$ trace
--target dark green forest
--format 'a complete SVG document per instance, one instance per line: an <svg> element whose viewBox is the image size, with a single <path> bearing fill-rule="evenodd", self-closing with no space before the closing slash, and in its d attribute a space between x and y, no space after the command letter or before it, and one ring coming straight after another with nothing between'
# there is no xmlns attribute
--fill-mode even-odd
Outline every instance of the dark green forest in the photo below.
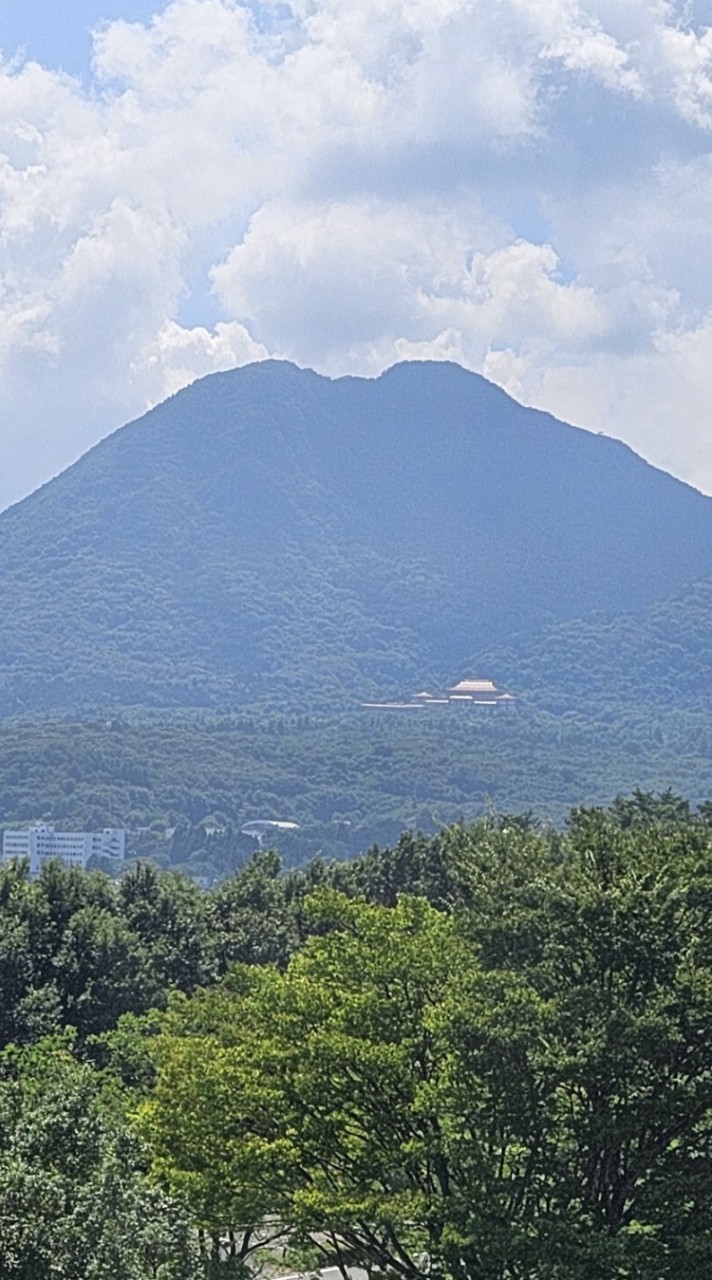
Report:
<svg viewBox="0 0 712 1280"><path fill-rule="evenodd" d="M476 657L482 670L497 669L500 679L513 687L526 690L528 699L545 708L563 710L570 706L594 707L597 703L635 711L710 711L712 692L712 648L710 622L712 606L712 583L708 580L695 582L669 599L656 603L641 611L566 621L514 639Z"/></svg>
<svg viewBox="0 0 712 1280"><path fill-rule="evenodd" d="M532 810L540 821L559 826L573 803L608 804L619 791L672 789L699 803L712 794L712 726L705 710L580 704L548 712L521 698L515 712L462 712L449 708L390 716L358 711L343 716L186 716L174 721L132 714L98 722L17 723L0 726L0 823L5 827L46 820L63 829L97 830L109 825L128 828L127 850L210 881L227 876L249 858L255 843L239 831L250 818L271 818L298 822L300 830L280 838L280 851L288 865L300 865L316 855L351 859L375 843L392 844L406 827L434 834L444 825L489 814Z"/></svg>
<svg viewBox="0 0 712 1280"><path fill-rule="evenodd" d="M528 814L452 825L433 837L407 835L348 863L313 861L300 870L285 870L275 852L261 852L214 890L203 892L183 876L140 863L118 881L49 864L32 883L21 865L0 870L0 1276L9 1280L194 1280L272 1275L329 1265L418 1280L596 1280L704 1277L712 1265L712 948L712 806L639 790L605 808L575 808L560 831L539 829Z"/></svg>

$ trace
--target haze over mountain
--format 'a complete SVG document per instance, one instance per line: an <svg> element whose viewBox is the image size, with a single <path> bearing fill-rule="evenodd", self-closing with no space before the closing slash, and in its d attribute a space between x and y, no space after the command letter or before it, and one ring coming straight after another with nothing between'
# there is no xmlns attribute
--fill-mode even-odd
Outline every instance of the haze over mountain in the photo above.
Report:
<svg viewBox="0 0 712 1280"><path fill-rule="evenodd" d="M561 622L512 638L512 642L478 655L477 661L486 667L495 661L501 679L527 690L541 708L559 709L576 701L665 708L709 711L712 707L712 579L697 581L669 598L654 603L640 612L628 611L609 617L592 617Z"/></svg>
<svg viewBox="0 0 712 1280"><path fill-rule="evenodd" d="M270 361L205 378L106 439L58 478L0 516L0 714L89 704L196 705L350 706L362 696L395 692L457 673L472 654L488 651L496 678L496 655L517 636L592 614L642 610L712 572L712 500L647 464L621 443L568 426L520 405L481 377L448 363L397 364L377 379L342 378L333 381L286 363Z"/></svg>

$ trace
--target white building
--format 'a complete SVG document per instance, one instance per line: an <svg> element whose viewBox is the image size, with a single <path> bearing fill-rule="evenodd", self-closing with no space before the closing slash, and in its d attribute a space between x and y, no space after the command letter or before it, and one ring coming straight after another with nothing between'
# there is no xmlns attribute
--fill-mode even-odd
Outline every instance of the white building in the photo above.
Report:
<svg viewBox="0 0 712 1280"><path fill-rule="evenodd" d="M58 832L51 826L39 824L23 830L5 831L3 837L2 860L6 862L13 859L28 858L30 878L37 877L45 861L58 860L68 866L85 868L93 855L123 860L125 849L125 830L108 828L100 832Z"/></svg>

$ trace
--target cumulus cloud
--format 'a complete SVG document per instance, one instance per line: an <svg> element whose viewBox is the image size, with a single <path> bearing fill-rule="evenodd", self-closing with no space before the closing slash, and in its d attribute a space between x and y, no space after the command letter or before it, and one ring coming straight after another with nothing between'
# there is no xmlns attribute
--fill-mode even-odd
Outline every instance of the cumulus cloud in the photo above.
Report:
<svg viewBox="0 0 712 1280"><path fill-rule="evenodd" d="M431 337L438 301L462 293L463 280L468 274L466 259L473 241L492 245L493 232L473 214L463 216L431 206L418 207L368 199L326 204L267 203L253 217L242 241L213 272L215 290L227 310L245 316L248 324L263 341L273 343L302 363L325 362L332 369L342 371L356 348L406 335L412 338Z"/></svg>
<svg viewBox="0 0 712 1280"><path fill-rule="evenodd" d="M265 347L254 341L244 326L236 322L217 322L213 333L203 326L186 328L173 321L167 321L141 352L131 367L131 376L142 388L150 403L155 403L173 394L197 378L219 371L224 371L266 358L269 353Z"/></svg>
<svg viewBox="0 0 712 1280"><path fill-rule="evenodd" d="M609 352L601 352L592 361L534 366L511 350L493 353L482 372L507 388L521 400L548 409L564 420L617 436L664 469L689 479L706 492L712 493L712 430L709 424L709 406L712 400L712 313L698 327L681 332L660 332L649 350L626 359Z"/></svg>
<svg viewBox="0 0 712 1280"><path fill-rule="evenodd" d="M420 206L354 201L325 206L265 205L254 217L242 242L213 273L215 288L226 309L244 316L252 331L304 364L317 363L333 374L380 368L406 349L397 340L402 337L423 354L442 348L445 334L459 333L458 353L469 365L479 368L494 334L540 356L565 346L583 347L607 331L608 316L593 290L558 280L559 261L552 247L519 240L498 248L504 230L465 202L460 209L445 211L431 201Z"/></svg>
<svg viewBox="0 0 712 1280"><path fill-rule="evenodd" d="M94 33L94 82L88 85L35 63L0 63L0 398L8 463L0 488L0 504L20 495L112 427L198 376L275 353L332 373L374 372L399 358L454 357L498 380L515 394L593 427L622 435L649 457L702 485L712 487L706 456L712 259L708 210L712 189L712 31L683 0L462 0L290 0L172 0L147 23L112 22Z"/></svg>

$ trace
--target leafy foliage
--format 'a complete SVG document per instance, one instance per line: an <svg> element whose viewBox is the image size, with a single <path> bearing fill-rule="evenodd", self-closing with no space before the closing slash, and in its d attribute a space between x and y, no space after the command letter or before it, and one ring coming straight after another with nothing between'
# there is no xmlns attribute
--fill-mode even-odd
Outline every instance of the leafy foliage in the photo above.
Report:
<svg viewBox="0 0 712 1280"><path fill-rule="evenodd" d="M276 1248L277 1265L352 1264L414 1280L597 1280L607 1277L706 1275L712 1266L712 945L712 841L709 808L639 788L605 810L584 806L571 811L565 831L540 828L529 814L452 825L433 837L406 833L392 849L376 849L349 863L313 862L285 873L275 852L260 852L234 876L207 894L180 877L141 863L120 882L51 865L31 884L20 867L0 872L0 974L4 1038L25 1044L6 1050L0 1064L0 1272L10 1280L180 1280L253 1275ZM137 1116L138 1136L127 1127L127 1109Z"/></svg>
<svg viewBox="0 0 712 1280"><path fill-rule="evenodd" d="M81 1042L112 1028L124 1012L141 1013L162 1002L167 988L178 985L189 991L212 976L212 952L207 941L206 902L187 879L158 875L152 866L139 865L117 885L100 873L85 873L50 862L36 881L28 882L25 868L11 866L0 870L0 971L3 997L0 1012L0 1044L28 1043L70 1025L78 1032Z"/></svg>
<svg viewBox="0 0 712 1280"><path fill-rule="evenodd" d="M591 1280L596 1276L705 1275L712 1263L712 1086L708 1048L712 1025L712 844L704 821L669 823L662 804L635 823L591 809L573 813L568 834L545 837L517 823L451 829L438 840L456 895L453 912L440 912L421 899L402 898L395 908L373 907L321 889L309 905L319 929L283 971L239 967L218 987L173 1006L151 1048L158 1072L155 1090L141 1109L141 1125L163 1185L186 1196L198 1221L213 1229L270 1218L297 1242L309 1241L322 1255L419 1280L425 1274L476 1280Z"/></svg>
<svg viewBox="0 0 712 1280"><path fill-rule="evenodd" d="M90 1067L76 1063L65 1041L44 1041L30 1051L5 1053L0 1070L0 1272L5 1280L188 1280L198 1277L198 1259L185 1213L146 1181L137 1144L124 1123L119 1099L106 1090Z"/></svg>

